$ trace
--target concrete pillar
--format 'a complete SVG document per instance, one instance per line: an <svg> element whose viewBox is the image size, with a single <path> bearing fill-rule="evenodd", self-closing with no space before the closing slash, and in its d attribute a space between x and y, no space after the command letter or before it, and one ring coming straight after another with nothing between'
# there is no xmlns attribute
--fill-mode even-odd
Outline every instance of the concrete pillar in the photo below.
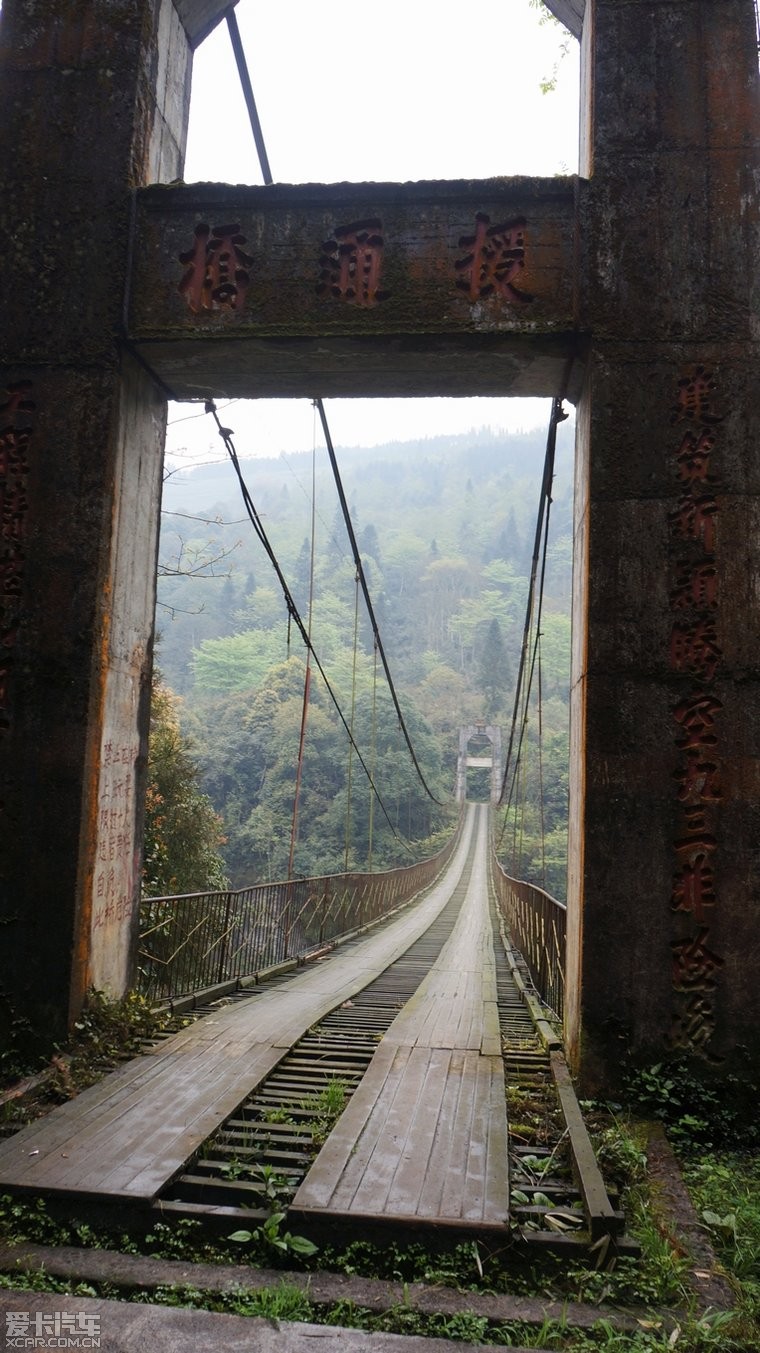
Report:
<svg viewBox="0 0 760 1353"><path fill-rule="evenodd" d="M467 744L471 731L467 728L461 728L459 734L459 741L457 763L455 795L456 803L463 804L466 798L467 774Z"/></svg>
<svg viewBox="0 0 760 1353"><path fill-rule="evenodd" d="M4 302L0 315L0 654L0 929L3 961L0 976L0 1044L12 1033L60 1034L90 985L122 995L130 982L139 880L140 803L146 748L157 533L165 420L165 395L121 341L130 248L130 190L149 181L173 179L181 173L189 97L191 42L170 0L17 0L4 0L0 29L0 162L3 166Z"/></svg>
<svg viewBox="0 0 760 1353"><path fill-rule="evenodd" d="M672 1055L694 1056L719 1075L758 1073L759 1047L751 1031L760 1017L760 613L760 405L758 401L758 70L753 0L587 0L584 24L585 166L590 182L583 225L583 324L594 334L578 425L572 739L575 770L571 822L567 1029L572 1052L588 1086L613 1084L624 1054L646 1062Z"/></svg>
<svg viewBox="0 0 760 1353"><path fill-rule="evenodd" d="M502 739L500 726L490 726L487 730L492 743L491 805L497 807L501 794L503 769L502 764Z"/></svg>

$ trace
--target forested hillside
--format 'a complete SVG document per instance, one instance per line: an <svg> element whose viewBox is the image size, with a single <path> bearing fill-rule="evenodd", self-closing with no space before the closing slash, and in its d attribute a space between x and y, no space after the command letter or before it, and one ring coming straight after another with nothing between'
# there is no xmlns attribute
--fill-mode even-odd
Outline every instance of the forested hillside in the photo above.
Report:
<svg viewBox="0 0 760 1353"><path fill-rule="evenodd" d="M377 681L371 629L357 588L350 548L325 452L308 453L242 462L248 488L304 621L308 618L312 523L312 476L316 485L312 640L381 797L371 811L367 776L316 670L312 676L294 871L303 874L392 866L431 851L450 825L459 726L482 720L501 723L507 744L523 626L544 451L544 434L499 435L485 431L337 453L382 638L422 773L442 809L426 793L411 763L379 664ZM221 818L227 872L234 886L287 874L305 670L305 646L288 616L277 579L245 515L231 466L222 464L174 474L165 484L159 591L157 661L167 686L180 697L180 717L201 771L201 786ZM534 879L564 897L567 800L567 710L570 643L572 435L565 423L559 438L541 638L543 762L539 761L536 715L529 722L515 804L501 840L506 866ZM543 831L538 791L539 778L544 788Z"/></svg>

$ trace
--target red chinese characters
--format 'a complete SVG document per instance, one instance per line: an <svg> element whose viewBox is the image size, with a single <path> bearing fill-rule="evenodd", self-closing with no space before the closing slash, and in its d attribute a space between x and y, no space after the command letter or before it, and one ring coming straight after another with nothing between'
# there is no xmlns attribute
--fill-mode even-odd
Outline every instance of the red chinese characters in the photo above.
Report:
<svg viewBox="0 0 760 1353"><path fill-rule="evenodd" d="M678 991L713 991L716 986L716 973L723 965L723 960L710 950L706 942L709 932L706 926L701 926L694 936L681 941L675 941L671 943L673 963L673 986Z"/></svg>
<svg viewBox="0 0 760 1353"><path fill-rule="evenodd" d="M494 295L512 304L525 305L534 298L515 284L525 266L525 218L491 226L489 215L477 213L475 234L460 237L459 245L468 252L456 261L457 287L466 292L473 302Z"/></svg>
<svg viewBox="0 0 760 1353"><path fill-rule="evenodd" d="M675 479L683 491L667 520L675 557L670 602L673 613L668 655L670 670L691 684L673 709L678 762L675 774L679 829L674 845L674 870L670 901L671 912L682 916L689 929L671 942L673 988L683 1002L675 1013L667 1041L671 1047L712 1059L709 1045L717 1027L713 998L723 961L710 945L710 922L718 905L718 822L722 796L718 725L723 704L712 689L723 660L718 628L719 578L717 563L719 504L713 461L722 416L716 406L717 383L714 374L701 365L683 374L678 383L670 422L689 424L674 451Z"/></svg>
<svg viewBox="0 0 760 1353"><path fill-rule="evenodd" d="M328 297L361 307L369 308L386 299L390 293L381 287L384 245L382 223L376 217L336 228L333 237L322 244L319 263L320 271L316 291L319 296Z"/></svg>
<svg viewBox="0 0 760 1353"><path fill-rule="evenodd" d="M32 431L32 417L35 406L30 397L31 385L26 380L7 386L5 401L0 406L0 734L10 727L12 689L16 657L15 652L19 634L25 560L25 542L28 508L27 486L28 474L28 452Z"/></svg>
<svg viewBox="0 0 760 1353"><path fill-rule="evenodd" d="M178 288L193 312L224 310L235 311L241 309L247 292L253 260L243 249L246 239L237 223L213 227L201 222L195 229L195 243L191 249L180 254L180 262L187 266Z"/></svg>

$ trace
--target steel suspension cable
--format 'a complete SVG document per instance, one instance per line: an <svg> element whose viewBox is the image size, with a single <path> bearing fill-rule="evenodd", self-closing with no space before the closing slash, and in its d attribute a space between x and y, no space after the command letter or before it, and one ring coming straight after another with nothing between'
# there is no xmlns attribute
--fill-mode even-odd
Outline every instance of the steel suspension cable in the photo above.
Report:
<svg viewBox="0 0 760 1353"><path fill-rule="evenodd" d="M322 399L318 398L314 401L319 413L332 466L354 555L354 561L360 575L360 579L374 634L399 722L400 727L410 753L415 770L426 794L440 807L446 806L435 795L427 783L416 756L398 700L385 653L381 641L348 509L343 492ZM267 186L274 182L269 162L236 17L233 10L226 11L226 17L257 152L263 180Z"/></svg>
<svg viewBox="0 0 760 1353"><path fill-rule="evenodd" d="M297 841L300 795L310 695L311 677L311 651L307 647L297 767L292 816L288 871L288 879L292 878L293 874L295 846ZM313 604L314 594L316 509L316 443L315 428L313 428L312 445L312 501L307 632L310 640L312 633ZM290 614L287 621L290 633Z"/></svg>
<svg viewBox="0 0 760 1353"><path fill-rule="evenodd" d="M512 872L516 877L521 873L527 790L527 768L522 753L522 738L518 744L515 767L514 788L516 797L514 806L515 820L515 842L513 846ZM521 731L527 726L530 696L530 682L526 682L524 689L520 725ZM534 616L531 623L531 634L535 621Z"/></svg>
<svg viewBox="0 0 760 1353"><path fill-rule="evenodd" d="M375 641L373 660L373 685L371 739L371 768L373 777L376 771L377 753L377 673L378 661L377 643ZM368 835L368 872L372 874L373 858L374 796L370 793Z"/></svg>
<svg viewBox="0 0 760 1353"><path fill-rule="evenodd" d="M234 468L249 519L274 569L284 597L289 616L301 634L302 639L320 674L340 720L353 746L359 761L372 787L387 823L394 837L413 855L411 847L397 831L360 751L354 740L334 690L321 663L289 589L274 551L269 541L245 481L234 444L231 430L223 427L219 419L213 400L206 400L207 411L213 416Z"/></svg>
<svg viewBox="0 0 760 1353"><path fill-rule="evenodd" d="M543 691L541 645L541 633L539 625L538 638L538 674L537 679L538 701L537 707L538 729L539 798L540 814L541 857L542 873L542 887L546 890L546 862L544 784L543 757Z"/></svg>
<svg viewBox="0 0 760 1353"><path fill-rule="evenodd" d="M520 707L534 603L540 551L548 505L551 499L551 491L554 474L557 426L567 417L561 399L554 398L548 432L542 481L531 565L526 613L509 739L500 794L498 803L502 805L512 761L512 754Z"/></svg>
<svg viewBox="0 0 760 1353"><path fill-rule="evenodd" d="M520 726L514 773L506 806L504 823L497 845L497 851L500 846L516 785L516 779L521 773L523 786L525 785L524 770L521 771L522 748L527 730L529 711L529 699L538 658L540 674L540 651L541 625L548 546L551 502L551 494L547 499L544 522L543 543L541 554L541 569L538 593L538 602L535 619L535 633L530 666L523 705L523 715ZM533 618L531 617L530 630L533 630ZM539 707L539 720L542 713Z"/></svg>
<svg viewBox="0 0 760 1353"><path fill-rule="evenodd" d="M243 93L253 134L262 174L265 185L271 185L273 180L260 121L256 105L234 7L226 11L225 16Z"/></svg>
<svg viewBox="0 0 760 1353"><path fill-rule="evenodd" d="M383 666L389 689L399 721L400 728L405 740L418 778L429 798L439 806L444 806L429 787L421 768L412 743L402 712L379 631L378 625L370 595L358 546L342 482L322 399L316 399L315 404L319 413L332 470L357 572L361 585L375 641Z"/></svg>

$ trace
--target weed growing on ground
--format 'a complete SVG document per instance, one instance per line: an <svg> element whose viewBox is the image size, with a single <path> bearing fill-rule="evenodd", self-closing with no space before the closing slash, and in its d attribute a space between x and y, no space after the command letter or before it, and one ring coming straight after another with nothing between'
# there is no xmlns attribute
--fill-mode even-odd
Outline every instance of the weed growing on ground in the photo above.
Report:
<svg viewBox="0 0 760 1353"><path fill-rule="evenodd" d="M316 1253L318 1247L306 1237L295 1235L282 1228L287 1214L282 1211L273 1211L261 1224L252 1230L241 1229L229 1235L229 1240L237 1243L252 1244L257 1248L256 1259L271 1257L269 1250L281 1254L309 1257Z"/></svg>
<svg viewBox="0 0 760 1353"><path fill-rule="evenodd" d="M157 1258L178 1259L193 1261L202 1258L215 1259L217 1252L216 1247L207 1245L201 1222L193 1219L179 1218L170 1222L156 1221L149 1232L144 1237L143 1252Z"/></svg>
<svg viewBox="0 0 760 1353"><path fill-rule="evenodd" d="M306 1290L284 1282L277 1287L247 1291L243 1289L231 1291L225 1294L225 1309L231 1313L248 1316L257 1316L272 1320L289 1321L306 1321L310 1322L314 1320L314 1309Z"/></svg>
<svg viewBox="0 0 760 1353"><path fill-rule="evenodd" d="M712 1083L701 1066L686 1058L675 1058L663 1063L628 1069L624 1085L625 1100L631 1111L641 1117L655 1119L666 1127L670 1139L676 1148L687 1152L693 1148L730 1146L739 1137L748 1148L760 1145L760 1124L754 1111L753 1089L733 1075Z"/></svg>
<svg viewBox="0 0 760 1353"><path fill-rule="evenodd" d="M347 1089L344 1082L334 1077L325 1085L321 1091L304 1099L301 1103L301 1108L315 1114L311 1128L312 1144L315 1150L320 1150L345 1108L348 1101Z"/></svg>

